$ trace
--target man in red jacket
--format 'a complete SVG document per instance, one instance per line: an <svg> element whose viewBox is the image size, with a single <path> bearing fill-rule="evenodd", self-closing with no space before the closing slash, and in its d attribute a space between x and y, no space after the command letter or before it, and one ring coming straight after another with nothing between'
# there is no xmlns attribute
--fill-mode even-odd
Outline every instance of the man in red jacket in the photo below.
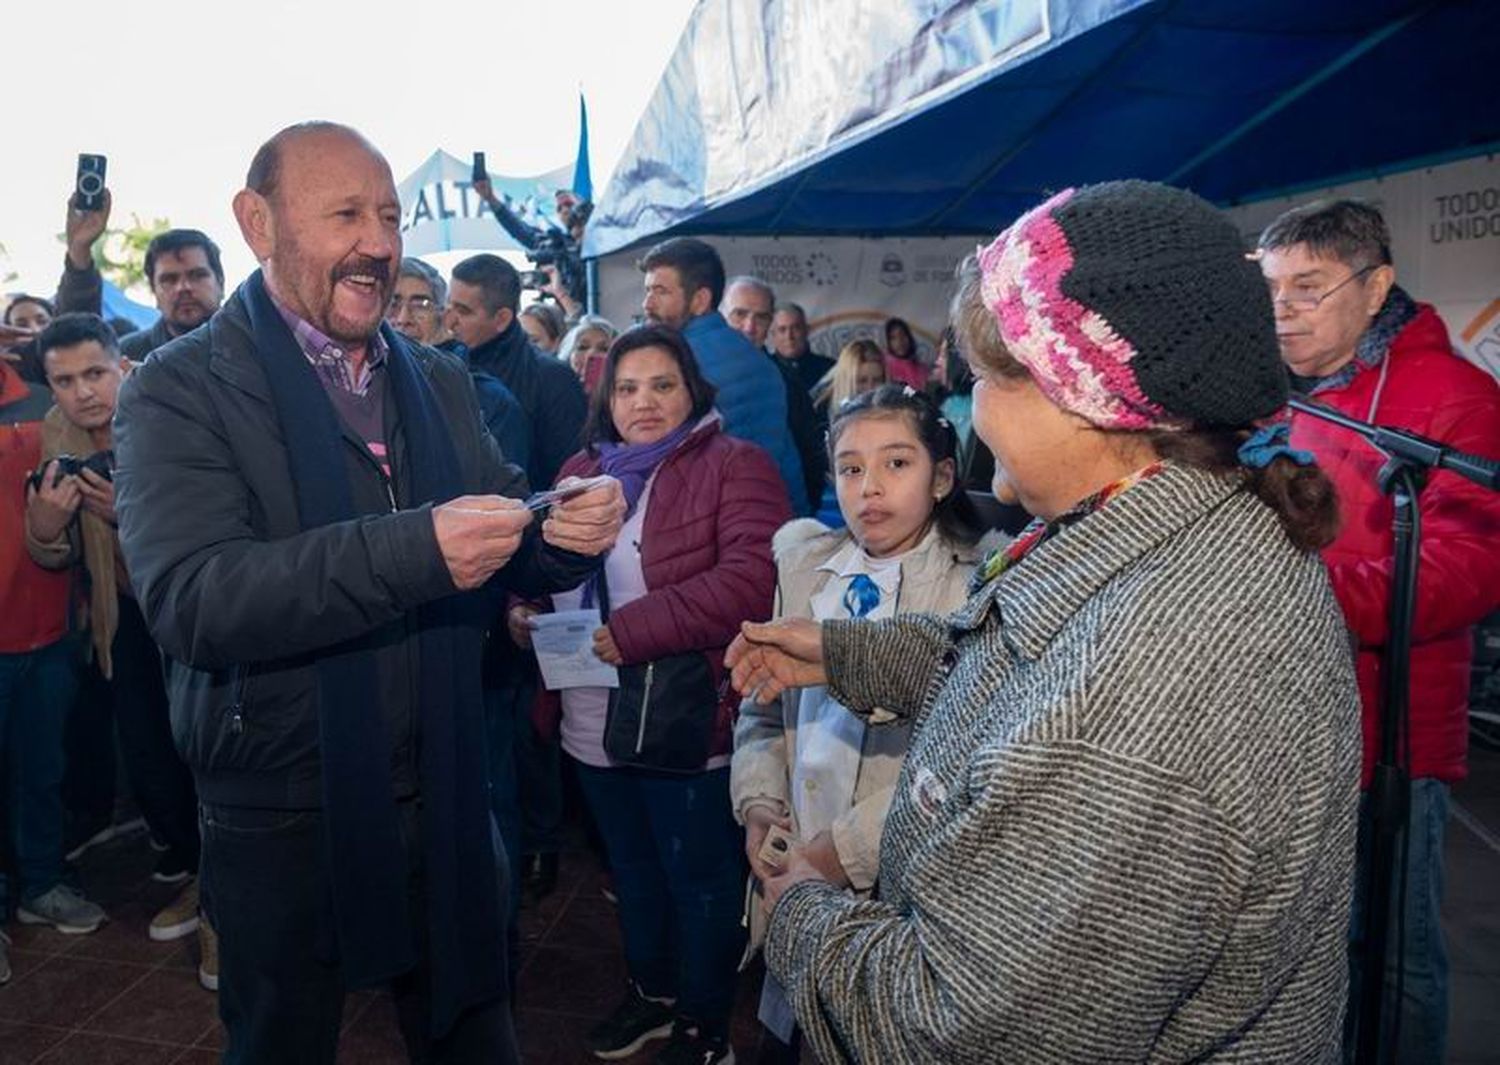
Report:
<svg viewBox="0 0 1500 1065"><path fill-rule="evenodd" d="M42 418L53 401L45 388L23 380L10 360L0 355L0 602L5 608L0 613L0 759L8 758L13 776L7 824L0 825L0 843L8 831L16 861L18 888L14 893L0 872L0 925L12 902L18 902L17 916L23 923L50 924L66 934L94 932L105 919L103 911L63 881L63 811L61 787L64 770L64 727L75 684L71 642L67 638L68 576L41 569L27 555L23 535L28 477L36 468L40 459ZM0 927L0 985L10 978L6 935Z"/></svg>
<svg viewBox="0 0 1500 1065"><path fill-rule="evenodd" d="M1261 265L1272 290L1281 352L1297 392L1355 418L1415 432L1464 451L1500 459L1500 389L1491 377L1457 355L1434 308L1416 302L1396 284L1386 224L1378 209L1361 201L1315 202L1287 212L1269 226L1259 240ZM1403 994L1395 1052L1401 1062L1442 1062L1448 1010L1447 962L1440 929L1443 841L1450 785L1466 776L1468 690L1474 625L1500 605L1500 497L1445 471L1431 476L1420 498L1422 537L1410 679L1409 771L1412 779L1404 921L1391 927L1402 931ZM1385 458L1360 436L1299 412L1292 424L1292 445L1312 451L1337 488L1344 522L1340 536L1324 553L1333 586L1357 645L1365 751L1364 784L1368 786L1378 740L1382 656L1388 635L1388 606L1393 573L1392 503L1376 482ZM1367 805L1362 810L1353 933L1358 934L1370 829ZM1350 957L1357 977L1358 940Z"/></svg>

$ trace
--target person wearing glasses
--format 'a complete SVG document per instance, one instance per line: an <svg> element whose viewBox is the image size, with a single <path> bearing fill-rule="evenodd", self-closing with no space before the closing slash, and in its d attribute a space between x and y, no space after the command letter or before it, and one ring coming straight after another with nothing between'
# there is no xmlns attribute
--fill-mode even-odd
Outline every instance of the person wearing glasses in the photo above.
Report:
<svg viewBox="0 0 1500 1065"><path fill-rule="evenodd" d="M1354 199L1313 202L1287 212L1270 224L1259 240L1259 260L1274 302L1278 343L1295 391L1352 417L1421 434L1467 452L1500 459L1500 389L1491 377L1457 355L1434 308L1415 301L1396 282L1388 228L1377 207ZM1410 675L1409 767L1412 785L1408 838L1403 942L1399 944L1404 989L1397 1034L1381 1041L1403 1062L1444 1061L1448 993L1447 966L1439 917L1443 878L1443 839L1450 785L1466 776L1467 708L1474 625L1500 606L1500 498L1450 473L1437 472L1420 496L1422 547ZM1312 452L1337 488L1343 519L1339 536L1323 553L1338 600L1358 647L1358 671L1363 707L1364 759L1362 785L1368 789L1378 737L1380 674L1393 569L1392 503L1377 484L1385 456L1352 432L1299 412L1292 423L1292 445ZM1359 976L1359 938L1370 832L1368 803L1362 803L1350 973Z"/></svg>
<svg viewBox="0 0 1500 1065"><path fill-rule="evenodd" d="M448 286L436 268L413 256L401 259L395 289L388 306L386 320L393 328L413 341L456 354L463 354L461 346L450 334L443 322ZM485 425L508 461L525 469L530 455L530 424L522 407L512 392L497 378L470 365L470 370Z"/></svg>

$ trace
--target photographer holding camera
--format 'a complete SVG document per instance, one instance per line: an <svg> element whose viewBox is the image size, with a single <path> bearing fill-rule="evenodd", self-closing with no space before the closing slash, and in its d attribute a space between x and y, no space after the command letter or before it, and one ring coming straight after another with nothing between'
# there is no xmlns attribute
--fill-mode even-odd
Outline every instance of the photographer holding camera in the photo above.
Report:
<svg viewBox="0 0 1500 1065"><path fill-rule="evenodd" d="M581 253L583 230L592 211L592 204L566 189L556 190L557 214L565 229L550 227L545 230L531 224L517 214L507 199L496 195L489 177L476 174L473 184L474 191L488 204L502 228L526 250L527 257L536 269L522 273L522 287L539 291L556 299L568 324L573 324L586 308L587 284Z"/></svg>
<svg viewBox="0 0 1500 1065"><path fill-rule="evenodd" d="M26 546L34 562L48 570L66 570L80 565L89 577L86 625L99 669L109 685L122 752L133 792L154 836L166 845L152 878L169 883L187 882L179 897L154 917L149 930L152 939L165 941L187 936L199 928L196 876L199 862L197 803L192 777L176 753L171 734L161 654L148 633L120 552L114 503L112 423L118 391L132 364L122 356L112 329L96 314L70 313L58 317L38 336L38 351L55 403L42 422L41 468L32 478L27 492ZM212 984L212 948L204 982Z"/></svg>

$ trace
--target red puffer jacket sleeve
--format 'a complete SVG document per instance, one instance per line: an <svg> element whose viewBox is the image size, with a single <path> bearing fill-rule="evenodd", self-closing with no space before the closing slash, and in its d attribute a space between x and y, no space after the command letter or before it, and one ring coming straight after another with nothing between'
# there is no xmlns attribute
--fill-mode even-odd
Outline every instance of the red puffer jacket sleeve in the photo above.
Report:
<svg viewBox="0 0 1500 1065"><path fill-rule="evenodd" d="M1442 471L1434 473L1420 496L1421 544L1414 640L1420 643L1473 626L1500 605L1500 497L1454 474ZM1440 362L1432 359L1420 393L1431 414L1426 424L1410 425L1415 431L1465 452L1500 460L1500 390L1485 373L1444 352ZM1365 538L1384 547L1376 558L1329 553L1329 569L1333 588L1354 634L1362 647L1381 647L1388 641L1390 588L1394 566L1389 543L1390 502L1382 499L1370 512L1345 514L1346 523L1373 523ZM1396 424L1418 420L1403 417Z"/></svg>
<svg viewBox="0 0 1500 1065"><path fill-rule="evenodd" d="M792 516L777 468L763 448L716 432L699 446L685 449L662 465L651 491L642 539L642 563L649 594L613 612L608 625L626 663L638 663L693 650L720 651L734 638L744 620L763 620L771 616L776 578L770 543L774 532Z"/></svg>

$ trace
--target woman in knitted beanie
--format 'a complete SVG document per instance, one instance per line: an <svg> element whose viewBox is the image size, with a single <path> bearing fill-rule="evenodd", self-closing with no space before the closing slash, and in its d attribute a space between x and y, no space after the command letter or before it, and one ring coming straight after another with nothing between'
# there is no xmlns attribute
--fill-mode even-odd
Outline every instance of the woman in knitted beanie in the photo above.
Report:
<svg viewBox="0 0 1500 1065"><path fill-rule="evenodd" d="M1348 637L1316 552L1337 526L1333 492L1310 458L1285 445L1285 389L1268 294L1233 225L1197 196L1158 184L1119 182L1062 192L1025 215L962 266L953 323L976 376L974 424L996 456L996 495L1025 504L1037 521L977 573L969 602L952 616L748 626L730 653L739 690L765 700L787 687L824 683L845 706L876 723L908 718L915 728L882 837L876 895L863 902L831 888L796 851L765 887L772 913L765 954L822 1061L1337 1061L1340 1051L1359 763L1358 698Z"/></svg>

